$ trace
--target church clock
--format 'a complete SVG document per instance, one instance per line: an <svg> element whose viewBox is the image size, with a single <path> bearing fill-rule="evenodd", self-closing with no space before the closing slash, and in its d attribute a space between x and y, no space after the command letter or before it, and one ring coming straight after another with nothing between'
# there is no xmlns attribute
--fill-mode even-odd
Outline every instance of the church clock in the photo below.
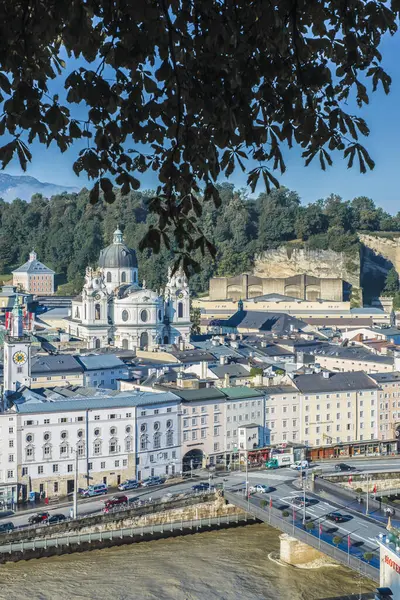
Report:
<svg viewBox="0 0 400 600"><path fill-rule="evenodd" d="M21 351L16 351L13 356L13 360L16 365L24 365L27 361L27 355L25 352Z"/></svg>

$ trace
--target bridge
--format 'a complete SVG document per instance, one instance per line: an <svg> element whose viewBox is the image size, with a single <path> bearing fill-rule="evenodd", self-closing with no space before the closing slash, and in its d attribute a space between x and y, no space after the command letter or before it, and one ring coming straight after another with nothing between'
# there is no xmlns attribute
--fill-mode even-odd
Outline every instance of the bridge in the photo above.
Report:
<svg viewBox="0 0 400 600"><path fill-rule="evenodd" d="M342 537L340 543L334 543L333 539L337 540L337 529L332 522L330 529L335 531L327 531L318 523L318 527L304 526L300 514L296 516L296 512L301 513L302 509L295 510L290 509L291 514L285 519L281 510L275 507L273 501L265 501L253 496L246 499L242 491L234 492L225 490L224 497L230 503L252 515L259 520L274 527L332 558L336 561L379 583L379 559L375 554L369 562L364 556L365 550L360 549L360 544L356 542L350 543L349 536Z"/></svg>

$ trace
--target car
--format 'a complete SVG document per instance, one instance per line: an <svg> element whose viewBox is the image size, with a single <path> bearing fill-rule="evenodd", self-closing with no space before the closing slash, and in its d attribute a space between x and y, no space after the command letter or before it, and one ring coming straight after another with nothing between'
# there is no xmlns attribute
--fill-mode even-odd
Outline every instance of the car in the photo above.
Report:
<svg viewBox="0 0 400 600"><path fill-rule="evenodd" d="M47 520L48 525L49 524L53 524L65 521L66 520L66 516L63 514L59 513L51 515Z"/></svg>
<svg viewBox="0 0 400 600"><path fill-rule="evenodd" d="M140 487L140 483L136 480L135 479L131 480L127 480L121 483L118 487L118 488L120 491L124 491L132 489L135 489Z"/></svg>
<svg viewBox="0 0 400 600"><path fill-rule="evenodd" d="M128 504L128 498L126 495L122 494L118 494L110 498L105 501L105 508L109 510L109 509L114 508L114 507Z"/></svg>
<svg viewBox="0 0 400 600"><path fill-rule="evenodd" d="M309 465L308 461L306 460L300 460L302 461L297 461L289 466L291 467L289 468L296 470L301 470L308 469Z"/></svg>
<svg viewBox="0 0 400 600"><path fill-rule="evenodd" d="M207 482L202 482L192 486L192 490L195 491L206 491L210 490L210 484Z"/></svg>
<svg viewBox="0 0 400 600"><path fill-rule="evenodd" d="M81 490L81 493L82 497L92 497L107 494L108 490L108 488L107 484L101 483L103 484L90 485L88 488Z"/></svg>
<svg viewBox="0 0 400 600"><path fill-rule="evenodd" d="M312 503L312 501L308 498L306 496L305 500L303 496L297 496L292 499L292 504L294 504L296 506L303 507L304 505L307 507L311 505Z"/></svg>
<svg viewBox="0 0 400 600"><path fill-rule="evenodd" d="M327 515L326 514L326 519L333 522L340 523L345 522L351 519L351 517L347 515L343 515L342 513L338 512L333 512Z"/></svg>
<svg viewBox="0 0 400 600"><path fill-rule="evenodd" d="M340 463L335 465L335 470L338 471L346 472L350 471L354 471L356 470L355 467L353 467L344 463Z"/></svg>
<svg viewBox="0 0 400 600"><path fill-rule="evenodd" d="M50 516L48 512L41 512L30 516L28 519L28 523L31 525L34 524L38 524L46 522Z"/></svg>
<svg viewBox="0 0 400 600"><path fill-rule="evenodd" d="M141 484L143 487L147 487L151 486L160 485L164 483L165 481L165 479L161 477L152 476L154 477L150 477L142 481Z"/></svg>
<svg viewBox="0 0 400 600"><path fill-rule="evenodd" d="M7 522L5 523L1 523L0 526L0 533L8 533L14 530L15 528L14 524L11 522Z"/></svg>
<svg viewBox="0 0 400 600"><path fill-rule="evenodd" d="M272 490L272 488L263 484L257 484L257 485L249 487L249 492L252 493L270 493Z"/></svg>

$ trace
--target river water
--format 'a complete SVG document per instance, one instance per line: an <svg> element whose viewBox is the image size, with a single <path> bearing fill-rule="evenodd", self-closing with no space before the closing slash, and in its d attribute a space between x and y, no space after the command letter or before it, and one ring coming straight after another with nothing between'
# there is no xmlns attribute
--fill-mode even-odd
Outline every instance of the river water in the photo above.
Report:
<svg viewBox="0 0 400 600"><path fill-rule="evenodd" d="M132 600L243 600L312 600L373 590L373 583L360 579L358 575L342 567L325 567L318 569L299 569L279 564L274 558L279 550L278 532L266 525L253 525L241 528L211 532L167 540L162 540L121 547L5 565L0 566L0 600Z"/></svg>

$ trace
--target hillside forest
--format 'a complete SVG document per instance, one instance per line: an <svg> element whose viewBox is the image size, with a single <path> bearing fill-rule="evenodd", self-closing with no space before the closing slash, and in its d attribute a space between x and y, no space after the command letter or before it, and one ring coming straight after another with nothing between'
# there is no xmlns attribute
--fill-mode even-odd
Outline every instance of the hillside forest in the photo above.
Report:
<svg viewBox="0 0 400 600"><path fill-rule="evenodd" d="M219 185L222 203L218 209L210 202L202 203L202 212L199 218L204 234L217 248L216 260L207 254L203 257L198 249L196 258L202 268L191 276L191 288L197 295L207 291L209 278L213 276L231 276L250 270L256 254L283 244L306 246L311 249L327 249L352 254L358 251L357 231L400 231L400 212L393 216L376 206L372 198L358 197L346 201L334 194L307 205L302 205L298 194L285 188L274 190L270 194L262 193L255 199L249 197L244 189L236 189L230 182ZM11 204L0 200L0 273L6 274L27 260L29 251L34 248L40 260L55 270L58 276L59 294L74 294L81 290L85 268L88 264L96 265L100 250L111 242L113 232L118 224L123 231L126 243L136 249L150 226L157 224L157 218L148 209L149 200L154 194L150 191L137 191L123 197L117 194L116 202L109 204L101 201L94 205L89 203L89 191L84 189L79 193L65 193L46 198L38 194L34 195L29 203L17 198ZM173 250L162 246L157 256L147 249L138 252L140 276L153 289L158 289L165 284L168 265L174 262ZM396 285L390 280L390 293L397 293Z"/></svg>

